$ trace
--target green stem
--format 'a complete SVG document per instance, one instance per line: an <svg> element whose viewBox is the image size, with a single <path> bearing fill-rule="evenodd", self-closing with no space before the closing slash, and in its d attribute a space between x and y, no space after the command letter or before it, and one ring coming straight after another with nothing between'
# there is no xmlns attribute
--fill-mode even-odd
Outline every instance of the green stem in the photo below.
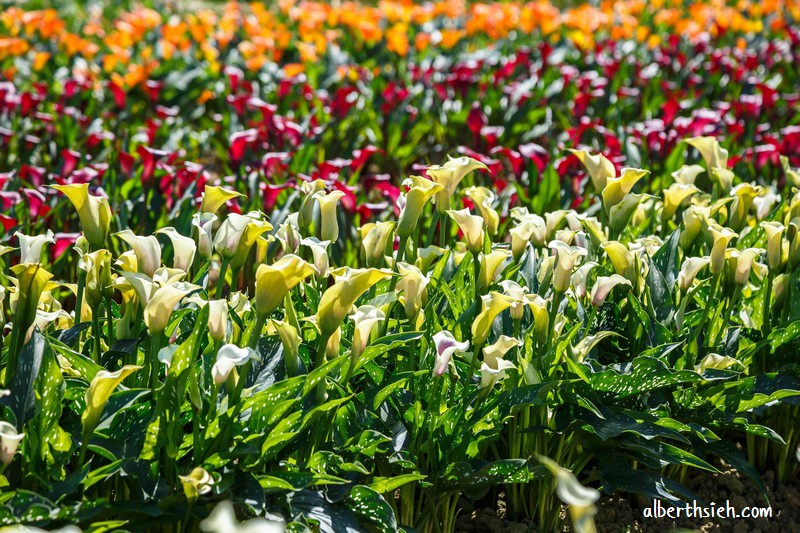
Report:
<svg viewBox="0 0 800 533"><path fill-rule="evenodd" d="M327 344L330 335L321 335L318 338L317 351L315 365L315 369L320 367L324 364ZM321 404L325 398L326 387L325 378L317 385L316 394L316 401Z"/></svg>
<svg viewBox="0 0 800 533"><path fill-rule="evenodd" d="M112 302L111 298L107 297L105 298L106 308L107 331L108 339L108 344L109 348L114 345L115 341L115 328L113 316L112 306Z"/></svg>
<svg viewBox="0 0 800 533"><path fill-rule="evenodd" d="M94 309L92 317L92 324L93 340L92 344L93 348L93 359L96 364L100 364L100 359L101 351L100 347L101 337L101 331L98 311L100 310Z"/></svg>
<svg viewBox="0 0 800 533"><path fill-rule="evenodd" d="M225 279L227 272L228 268L229 260L224 257L221 262L217 284L215 290L215 297L218 299L222 297L223 291L223 287L225 283Z"/></svg>

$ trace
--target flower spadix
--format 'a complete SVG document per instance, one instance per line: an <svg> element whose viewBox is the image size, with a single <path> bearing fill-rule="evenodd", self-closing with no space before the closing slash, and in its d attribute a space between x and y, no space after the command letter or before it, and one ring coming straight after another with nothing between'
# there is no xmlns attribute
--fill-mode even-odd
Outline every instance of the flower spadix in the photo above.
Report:
<svg viewBox="0 0 800 533"><path fill-rule="evenodd" d="M83 233L93 248L102 248L109 234L112 215L107 198L89 194L89 184L82 184L58 185L51 186L66 195L77 210Z"/></svg>
<svg viewBox="0 0 800 533"><path fill-rule="evenodd" d="M326 337L334 333L360 296L378 282L392 276L391 272L386 270L372 268L362 269L352 269L348 267L344 267L333 272L336 279L335 283L325 291L320 301L317 314L317 323L322 335Z"/></svg>
<svg viewBox="0 0 800 533"><path fill-rule="evenodd" d="M271 265L261 264L256 271L256 285L255 304L256 312L260 315L265 316L275 310L283 301L290 290L304 279L317 271L314 267L298 256L290 254L284 256Z"/></svg>

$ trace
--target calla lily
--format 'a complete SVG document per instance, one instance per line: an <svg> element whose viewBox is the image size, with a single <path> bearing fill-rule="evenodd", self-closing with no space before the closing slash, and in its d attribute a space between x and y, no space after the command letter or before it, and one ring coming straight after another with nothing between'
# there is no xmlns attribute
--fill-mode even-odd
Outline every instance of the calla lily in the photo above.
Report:
<svg viewBox="0 0 800 533"><path fill-rule="evenodd" d="M104 297L109 297L113 296L111 266L112 253L104 248L91 253L84 254L79 261L79 267L86 272L85 291L84 296L87 302L92 308L96 308L101 305Z"/></svg>
<svg viewBox="0 0 800 533"><path fill-rule="evenodd" d="M695 278L699 271L710 263L710 259L707 255L703 257L691 257L684 260L678 275L677 281L681 292L686 293L693 283Z"/></svg>
<svg viewBox="0 0 800 533"><path fill-rule="evenodd" d="M4 421L0 421L0 463L7 465L11 463L19 445L24 437L24 433L17 433L16 429L11 423Z"/></svg>
<svg viewBox="0 0 800 533"><path fill-rule="evenodd" d="M382 267L385 261L387 245L393 237L394 222L379 222L365 224L360 228L362 252L368 266L375 267Z"/></svg>
<svg viewBox="0 0 800 533"><path fill-rule="evenodd" d="M485 362L481 364L480 372L481 374L481 380L480 387L483 389L491 388L506 377L506 372L508 369L515 368L515 365L509 361L499 359L497 368L492 368Z"/></svg>
<svg viewBox="0 0 800 533"><path fill-rule="evenodd" d="M276 320L270 320L270 325L279 334L283 348L284 361L288 375L294 376L299 374L300 369L299 346L303 342L296 328L287 322Z"/></svg>
<svg viewBox="0 0 800 533"><path fill-rule="evenodd" d="M230 200L244 195L236 191L231 190L216 186L205 185L201 207L201 213L205 213L216 214L221 207Z"/></svg>
<svg viewBox="0 0 800 533"><path fill-rule="evenodd" d="M698 150L705 162L707 169L716 168L727 169L728 151L721 147L719 143L715 137L706 136L692 138L684 141Z"/></svg>
<svg viewBox="0 0 800 533"><path fill-rule="evenodd" d="M709 223L708 230L712 238L712 249L710 255L710 269L712 274L717 275L722 272L725 264L726 252L729 242L739 235L729 228L720 226L714 223Z"/></svg>
<svg viewBox="0 0 800 533"><path fill-rule="evenodd" d="M192 225L197 228L198 237L197 238L197 248L203 258L207 259L211 256L213 249L213 242L212 233L214 223L219 219L212 213L205 212L195 214L192 219Z"/></svg>
<svg viewBox="0 0 800 533"><path fill-rule="evenodd" d="M317 315L317 325L324 337L332 334L339 326L358 298L371 287L378 282L391 276L391 272L374 268L364 269L351 269L346 267L333 273L338 276L335 284L327 289L320 300Z"/></svg>
<svg viewBox="0 0 800 533"><path fill-rule="evenodd" d="M479 290L483 291L488 288L502 271L501 266L511 257L511 253L507 250L501 249L497 249L487 254L479 254L480 266L478 281Z"/></svg>
<svg viewBox="0 0 800 533"><path fill-rule="evenodd" d="M158 351L157 357L160 362L168 367L169 367L175 354L179 348L179 344L169 344Z"/></svg>
<svg viewBox="0 0 800 533"><path fill-rule="evenodd" d="M212 489L215 482L210 473L203 468L198 466L193 469L189 475L183 476L179 476L183 489L188 501L192 503L198 499L200 495L208 494Z"/></svg>
<svg viewBox="0 0 800 533"><path fill-rule="evenodd" d="M146 304L144 310L144 321L148 328L151 334L159 333L163 332L167 325L172 311L177 304L187 295L198 287L187 284L173 284L158 288Z"/></svg>
<svg viewBox="0 0 800 533"><path fill-rule="evenodd" d="M634 285L638 280L637 263L633 255L626 245L616 241L608 241L602 245L613 265L616 273L624 277Z"/></svg>
<svg viewBox="0 0 800 533"><path fill-rule="evenodd" d="M412 184L405 198L405 204L398 220L397 233L401 239L406 239L417 229L420 215L424 207L435 194L443 190L443 186L425 178L418 176L412 176L405 182Z"/></svg>
<svg viewBox="0 0 800 533"><path fill-rule="evenodd" d="M684 229L681 234L679 243L683 250L688 251L694 243L697 237L709 221L711 214L710 207L691 205L682 212L682 218Z"/></svg>
<svg viewBox="0 0 800 533"><path fill-rule="evenodd" d="M549 246L555 253L556 262L553 274L553 283L555 291L561 293L565 292L569 287L573 269L578 262L589 253L586 249L577 247L570 246L562 241L554 241L549 242Z"/></svg>
<svg viewBox="0 0 800 533"><path fill-rule="evenodd" d="M36 315L36 310L43 291L52 277L51 273L38 264L25 263L12 266L11 269L17 278L18 299L14 316L15 326L19 325L22 332L27 336L26 332L33 322Z"/></svg>
<svg viewBox="0 0 800 533"><path fill-rule="evenodd" d="M764 249L748 248L741 251L734 249L727 249L726 256L729 272L735 284L740 285L744 285L748 282L755 259L764 253Z"/></svg>
<svg viewBox="0 0 800 533"><path fill-rule="evenodd" d="M775 187L762 188L762 192L753 201L753 205L756 220L763 220L772 210L775 204L782 200L781 196L776 191Z"/></svg>
<svg viewBox="0 0 800 533"><path fill-rule="evenodd" d="M595 267L599 266L598 262L590 261L589 262L582 264L574 273L571 280L572 286L574 287L575 293L578 298L582 298L586 296L588 279L591 272Z"/></svg>
<svg viewBox="0 0 800 533"><path fill-rule="evenodd" d="M216 359L211 372L215 384L219 386L227 380L232 370L236 367L242 366L252 360L258 360L259 358L256 352L250 347L240 348L232 344L224 344L217 353Z"/></svg>
<svg viewBox="0 0 800 533"><path fill-rule="evenodd" d="M224 299L208 300L209 311L208 324L209 333L213 340L220 342L224 341L227 337L228 317L228 302Z"/></svg>
<svg viewBox="0 0 800 533"><path fill-rule="evenodd" d="M759 225L764 229L767 236L767 264L771 270L778 270L782 264L783 236L785 228L783 225L775 221L763 222Z"/></svg>
<svg viewBox="0 0 800 533"><path fill-rule="evenodd" d="M427 298L427 286L430 281L428 277L424 275L420 269L413 265L401 262L397 265L399 273L401 277L397 284L397 290L402 293L402 298L405 312L407 317L413 321L417 316L421 309L425 305Z"/></svg>
<svg viewBox="0 0 800 533"><path fill-rule="evenodd" d="M611 336L621 336L617 333L612 331L601 331L585 337L572 348L571 358L575 361L580 363L583 362L586 357L594 348L600 342L604 339Z"/></svg>
<svg viewBox="0 0 800 533"><path fill-rule="evenodd" d="M94 248L102 248L109 234L112 215L107 198L92 195L88 193L89 185L85 184L54 185L53 188L65 194L77 210L83 232L86 238Z"/></svg>
<svg viewBox="0 0 800 533"><path fill-rule="evenodd" d="M417 258L414 264L423 272L429 271L433 263L444 255L448 250L445 249L438 246L434 245L417 249Z"/></svg>
<svg viewBox="0 0 800 533"><path fill-rule="evenodd" d="M518 347L523 345L523 343L514 337L510 337L502 334L494 343L483 348L483 361L489 368L494 369L500 368L500 363L508 352L513 348Z"/></svg>
<svg viewBox="0 0 800 533"><path fill-rule="evenodd" d="M315 272L315 268L304 260L297 256L290 254L284 256L272 265L260 264L256 272L255 295L255 305L256 311L260 316L265 316L277 309L291 289L303 280Z"/></svg>
<svg viewBox="0 0 800 533"><path fill-rule="evenodd" d="M471 327L472 337L472 341L475 346L482 346L491 331L491 325L498 314L507 309L514 303L514 299L501 293L492 291L489 295L482 296L482 309L473 322Z"/></svg>
<svg viewBox="0 0 800 533"><path fill-rule="evenodd" d="M734 173L728 169L724 168L719 168L713 167L708 170L709 176L713 182L717 184L722 192L726 193L731 190L732 183L735 177Z"/></svg>
<svg viewBox="0 0 800 533"><path fill-rule="evenodd" d="M201 531L208 533L282 533L286 530L284 525L279 522L275 522L262 518L253 518L241 524L238 521L233 506L229 500L218 504L207 518L202 521L200 525Z"/></svg>
<svg viewBox="0 0 800 533"><path fill-rule="evenodd" d="M707 369L724 370L735 365L745 366L739 361L732 357L724 356L714 353L709 353L694 367L695 372L703 374Z"/></svg>
<svg viewBox="0 0 800 533"><path fill-rule="evenodd" d="M698 175L706 170L700 165L683 165L677 170L670 175L675 179L676 184L683 185L694 185Z"/></svg>
<svg viewBox="0 0 800 533"><path fill-rule="evenodd" d="M261 218L261 213L255 211L244 215L231 213L220 226L214 238L214 247L223 258L230 260L232 268L238 268L243 265L250 250L255 243L258 237L272 229L271 224Z"/></svg>
<svg viewBox="0 0 800 533"><path fill-rule="evenodd" d="M780 158L781 165L787 178L787 181L794 187L800 187L800 169L794 169L790 166L790 162L788 157L781 155Z"/></svg>
<svg viewBox="0 0 800 533"><path fill-rule="evenodd" d="M54 235L52 231L48 229L45 235L30 236L24 235L18 231L13 235L18 239L20 247L20 263L37 264L41 262L42 247L47 243L55 243Z"/></svg>
<svg viewBox="0 0 800 533"><path fill-rule="evenodd" d="M530 218L524 219L508 232L511 236L511 242L512 254L517 261L522 255L530 241L539 249L543 246L546 236L546 227L544 219L536 215L531 215Z"/></svg>
<svg viewBox="0 0 800 533"><path fill-rule="evenodd" d="M661 217L663 221L672 219L679 207L689 198L701 191L693 183L687 184L675 183L663 191L664 197L664 201L661 213Z"/></svg>
<svg viewBox="0 0 800 533"><path fill-rule="evenodd" d="M463 234L468 248L473 254L477 254L483 249L484 239L484 218L471 214L468 209L463 209L458 211L452 210L446 212L456 223Z"/></svg>
<svg viewBox="0 0 800 533"><path fill-rule="evenodd" d="M166 235L170 240L173 246L173 267L184 271L189 272L195 257L197 246L193 239L182 235L172 227L166 227L156 231L156 233Z"/></svg>
<svg viewBox="0 0 800 533"><path fill-rule="evenodd" d="M485 187L474 186L467 189L464 193L472 200L486 222L487 231L490 237L494 237L496 235L500 220L499 213L492 207L495 200L495 194Z"/></svg>
<svg viewBox="0 0 800 533"><path fill-rule="evenodd" d="M148 236L144 237L135 235L131 230L127 229L115 234L118 237L130 245L136 255L138 268L139 272L152 277L157 268L161 265L161 248L155 236Z"/></svg>
<svg viewBox="0 0 800 533"><path fill-rule="evenodd" d="M84 438L88 438L97 426L99 422L106 404L109 398L118 385L131 374L141 368L140 366L130 365L126 365L114 372L103 370L98 371L85 393L85 399L86 407L81 417Z"/></svg>
<svg viewBox="0 0 800 533"><path fill-rule="evenodd" d="M337 207L340 199L345 196L345 193L339 190L335 190L328 193L321 191L317 192L313 196L319 204L320 208L320 236L322 240L327 240L333 243L338 240L339 230L337 212Z"/></svg>
<svg viewBox="0 0 800 533"><path fill-rule="evenodd" d="M298 217L298 213L292 213L287 217L285 222L279 226L279 228L276 233L277 238L281 244L283 253L288 254L292 254L296 253L303 239L299 231L297 223ZM319 241L322 242L331 242L329 241Z"/></svg>
<svg viewBox="0 0 800 533"><path fill-rule="evenodd" d="M300 244L311 248L314 265L316 269L317 276L321 278L327 278L329 269L329 258L327 249L330 244L330 241L321 241L314 237L301 239Z"/></svg>
<svg viewBox="0 0 800 533"><path fill-rule="evenodd" d="M582 486L572 472L562 467L550 459L539 455L538 460L552 473L556 480L556 492L560 499L568 506L573 527L577 533L592 533L596 531L593 518L596 513L595 502L599 499L600 495L598 491Z"/></svg>
<svg viewBox="0 0 800 533"><path fill-rule="evenodd" d="M307 230L313 221L314 207L317 193L324 192L325 188L325 182L319 179L310 182L304 181L300 184L300 190L304 195L297 217L296 223L297 227Z"/></svg>
<svg viewBox="0 0 800 533"><path fill-rule="evenodd" d="M632 286L631 282L624 277L618 274L614 274L610 276L602 276L598 277L592 289L591 295L592 305L595 307L599 307L603 305L605 299L612 289L618 285L626 285L630 288Z"/></svg>
<svg viewBox="0 0 800 533"><path fill-rule="evenodd" d="M586 169L589 174L594 187L595 191L599 192L604 190L609 179L615 178L616 170L612 162L607 158L601 154L590 155L587 151L570 149L569 151L579 159Z"/></svg>
<svg viewBox="0 0 800 533"><path fill-rule="evenodd" d="M449 331L440 331L433 336L433 340L436 348L436 355L433 370L433 374L438 377L443 375L447 369L452 357L455 352L463 352L468 349L470 345L469 341L458 342Z"/></svg>
<svg viewBox="0 0 800 533"><path fill-rule="evenodd" d="M384 321L386 317L384 313L380 309L370 305L365 305L358 308L350 318L354 323L354 329L353 340L351 348L351 364L355 365L359 357L366 347L373 330L378 323Z"/></svg>
<svg viewBox="0 0 800 533"><path fill-rule="evenodd" d="M610 212L612 207L622 202L623 198L630 193L637 182L643 177L649 174L649 171L638 169L624 168L620 177L609 178L602 193L603 205L607 212Z"/></svg>
<svg viewBox="0 0 800 533"><path fill-rule="evenodd" d="M735 198L731 206L730 219L729 226L736 231L741 230L745 225L747 220L747 216L755 198L764 190L759 186L754 186L749 183L741 183L732 189L731 193Z"/></svg>
<svg viewBox="0 0 800 533"><path fill-rule="evenodd" d="M443 213L449 210L451 206L451 199L464 177L471 172L478 169L489 170L486 165L470 157L465 157L453 158L448 155L448 160L442 165L435 165L427 168L426 173L433 181L442 186L442 190L437 193L435 201L438 210Z"/></svg>

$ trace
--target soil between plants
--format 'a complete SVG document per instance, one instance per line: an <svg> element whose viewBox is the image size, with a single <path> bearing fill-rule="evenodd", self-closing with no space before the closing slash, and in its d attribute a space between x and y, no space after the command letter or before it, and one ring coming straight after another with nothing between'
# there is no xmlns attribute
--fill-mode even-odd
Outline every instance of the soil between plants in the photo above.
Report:
<svg viewBox="0 0 800 533"><path fill-rule="evenodd" d="M682 531L747 533L800 533L800 480L785 484L776 483L773 471L768 471L762 478L767 489L773 514L773 518L743 519L694 519L644 518L641 510L651 505L651 501L632 495L616 495L602 497L598 503L598 513L595 518L598 533L614 533L621 532L640 533ZM751 480L729 468L720 474L700 473L693 476L684 484L704 501L725 505L726 499L740 512L742 508L753 506L764 507L766 503L759 490ZM529 524L507 519L504 493L500 493L495 509L488 507L473 510L468 502L464 501L456 528L458 532L478 532L523 533L529 531ZM572 531L568 524L563 531ZM534 526L530 531L537 531Z"/></svg>

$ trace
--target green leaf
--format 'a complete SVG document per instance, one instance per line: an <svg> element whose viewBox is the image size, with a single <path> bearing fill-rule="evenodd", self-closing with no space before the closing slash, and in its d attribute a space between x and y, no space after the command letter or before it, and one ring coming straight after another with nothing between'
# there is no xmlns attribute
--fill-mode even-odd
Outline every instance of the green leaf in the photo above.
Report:
<svg viewBox="0 0 800 533"><path fill-rule="evenodd" d="M386 501L381 494L371 488L366 486L359 485L354 487L346 501L350 509L359 517L375 526L382 532L394 532L398 530L398 526L395 515L392 508Z"/></svg>

